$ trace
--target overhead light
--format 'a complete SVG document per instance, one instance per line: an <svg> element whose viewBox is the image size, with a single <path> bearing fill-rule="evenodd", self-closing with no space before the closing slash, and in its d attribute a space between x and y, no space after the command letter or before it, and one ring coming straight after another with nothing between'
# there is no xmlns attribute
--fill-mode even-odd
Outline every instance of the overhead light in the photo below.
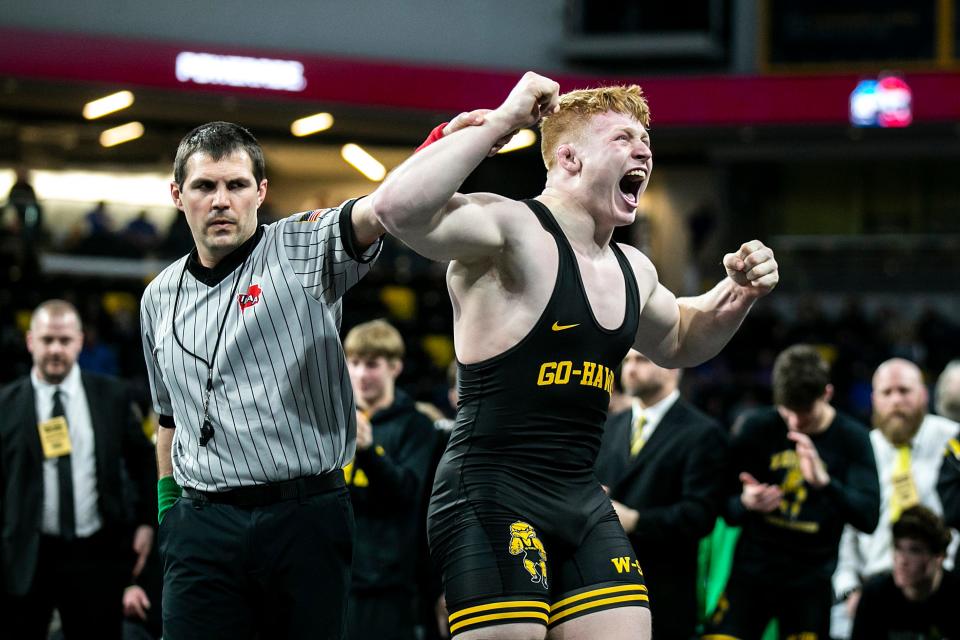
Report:
<svg viewBox="0 0 960 640"><path fill-rule="evenodd" d="M291 125L291 131L294 136L301 137L306 136L326 130L332 127L334 121L333 116L329 113L323 112L295 120Z"/></svg>
<svg viewBox="0 0 960 640"><path fill-rule="evenodd" d="M376 182L382 181L386 174L386 169L382 164L361 147L353 143L348 143L343 146L341 150L341 155L343 159L370 180Z"/></svg>
<svg viewBox="0 0 960 640"><path fill-rule="evenodd" d="M506 153L531 146L536 142L537 138L536 133L529 129L520 129L511 139L511 140L498 151L499 154Z"/></svg>
<svg viewBox="0 0 960 640"><path fill-rule="evenodd" d="M111 147L140 138L144 132L144 126L139 122L132 122L105 130L100 135L100 144L105 147Z"/></svg>
<svg viewBox="0 0 960 640"><path fill-rule="evenodd" d="M134 95L129 91L124 90L87 103L85 105L83 109L83 117L89 120L99 118L103 116L126 108L132 105L134 101Z"/></svg>

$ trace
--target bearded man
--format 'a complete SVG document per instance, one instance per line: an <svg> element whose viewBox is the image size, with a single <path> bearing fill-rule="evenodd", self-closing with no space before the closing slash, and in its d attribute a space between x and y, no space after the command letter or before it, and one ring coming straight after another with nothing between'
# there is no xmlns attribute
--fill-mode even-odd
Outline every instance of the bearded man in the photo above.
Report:
<svg viewBox="0 0 960 640"><path fill-rule="evenodd" d="M872 384L872 423L874 427L870 437L880 478L881 494L880 523L872 534L861 533L847 527L841 542L838 567L833 579L836 598L844 604L835 611L831 637L848 637L850 621L854 616L864 580L879 573L891 571L893 564L892 525L906 509L920 504L942 516L942 506L936 487L945 445L956 432L956 423L945 418L927 413L929 397L920 369L912 362L898 357L883 362L874 373ZM954 540L947 558L953 558L957 537L954 531Z"/></svg>

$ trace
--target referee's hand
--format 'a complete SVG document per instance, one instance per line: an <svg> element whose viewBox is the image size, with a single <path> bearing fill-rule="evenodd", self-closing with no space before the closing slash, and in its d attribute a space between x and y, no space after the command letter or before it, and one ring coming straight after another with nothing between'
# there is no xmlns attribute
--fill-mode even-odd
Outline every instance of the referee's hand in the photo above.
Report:
<svg viewBox="0 0 960 640"><path fill-rule="evenodd" d="M368 450L373 445L372 428L369 420L364 413L358 410L357 413L357 436L356 441L357 450L362 451Z"/></svg>
<svg viewBox="0 0 960 640"><path fill-rule="evenodd" d="M483 124L486 114L491 113L491 109L476 109L469 112L463 112L458 115L445 126L442 131L444 137L445 137L457 131L473 126L478 126ZM512 139L515 132L511 132L497 141L488 154L488 157L493 157Z"/></svg>

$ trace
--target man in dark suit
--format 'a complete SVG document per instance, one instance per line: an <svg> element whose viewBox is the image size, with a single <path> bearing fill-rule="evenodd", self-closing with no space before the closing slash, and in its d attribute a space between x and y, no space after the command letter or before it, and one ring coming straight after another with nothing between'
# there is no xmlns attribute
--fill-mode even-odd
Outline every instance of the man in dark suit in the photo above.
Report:
<svg viewBox="0 0 960 640"><path fill-rule="evenodd" d="M680 371L661 368L636 351L631 350L622 364L621 382L626 393L636 399L632 408L608 419L596 469L598 478L606 486L622 524L632 543L649 589L654 637L660 640L688 640L694 636L697 619L696 588L698 543L713 527L721 505L726 464L726 437L719 425L679 396Z"/></svg>
<svg viewBox="0 0 960 640"><path fill-rule="evenodd" d="M145 437L125 385L115 379L81 372L75 361L84 341L77 309L65 301L51 299L35 309L26 341L34 363L31 374L0 389L0 562L4 629L17 638L46 638L53 608L59 611L65 638L121 638L123 588L142 567L152 546L156 507L156 478L152 445ZM136 495L134 514L125 504L122 463Z"/></svg>

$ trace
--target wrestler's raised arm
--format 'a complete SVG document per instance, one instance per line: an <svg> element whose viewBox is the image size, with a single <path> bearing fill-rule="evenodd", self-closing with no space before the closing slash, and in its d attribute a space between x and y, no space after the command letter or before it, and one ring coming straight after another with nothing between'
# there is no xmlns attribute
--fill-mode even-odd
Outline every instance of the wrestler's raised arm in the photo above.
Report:
<svg viewBox="0 0 960 640"><path fill-rule="evenodd" d="M423 255L438 260L470 260L492 255L503 248L511 211L520 206L515 201L493 194L458 194L457 190L466 178L504 137L522 127L534 125L544 115L553 112L557 106L559 86L547 78L528 72L521 79L501 106L485 115L483 125L469 127L439 140L414 155L397 168L371 196L368 205L387 230Z"/></svg>
<svg viewBox="0 0 960 640"><path fill-rule="evenodd" d="M723 264L728 276L709 291L699 296L677 298L657 280L656 270L647 258L637 250L626 245L621 245L634 268L645 304L641 315L634 347L659 365L671 368L693 367L715 356L733 336L755 301L773 290L779 279L778 267L772 250L756 239L743 244L736 252L725 255Z"/></svg>

